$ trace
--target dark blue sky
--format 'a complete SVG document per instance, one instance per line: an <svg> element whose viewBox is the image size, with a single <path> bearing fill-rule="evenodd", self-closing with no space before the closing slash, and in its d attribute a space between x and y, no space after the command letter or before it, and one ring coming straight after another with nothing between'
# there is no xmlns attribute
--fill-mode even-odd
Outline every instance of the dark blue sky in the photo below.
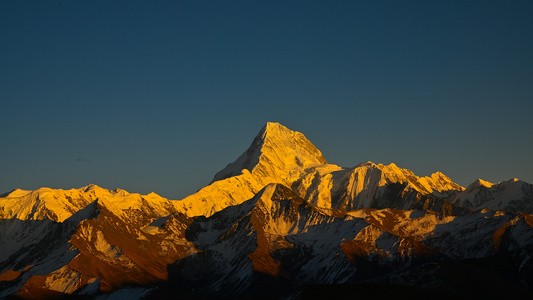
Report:
<svg viewBox="0 0 533 300"><path fill-rule="evenodd" d="M397 164L423 177L439 170L464 187L478 178L496 182L516 177L533 184L533 1L188 1L1 1L0 6L0 141L0 193L16 188L35 189L44 186L67 189L93 183L106 188L122 188L130 192L155 193L177 200L207 184L218 170L239 157L267 121L276 121L305 134L323 153L328 162L347 167L366 161Z"/></svg>

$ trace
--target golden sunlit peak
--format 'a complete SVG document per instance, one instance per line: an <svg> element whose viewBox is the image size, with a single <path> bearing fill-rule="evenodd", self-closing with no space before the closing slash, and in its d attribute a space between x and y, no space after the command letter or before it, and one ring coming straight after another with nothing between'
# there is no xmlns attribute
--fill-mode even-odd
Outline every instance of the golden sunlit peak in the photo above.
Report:
<svg viewBox="0 0 533 300"><path fill-rule="evenodd" d="M86 186L81 188L81 190L88 191L92 190L101 189L100 187L95 184L90 184Z"/></svg>
<svg viewBox="0 0 533 300"><path fill-rule="evenodd" d="M434 172L433 175L432 173L430 177L433 178L435 178L444 177L449 178L441 172L440 171L436 171L438 172Z"/></svg>
<svg viewBox="0 0 533 300"><path fill-rule="evenodd" d="M277 136L281 134L290 134L292 131L286 127L279 123L275 122L267 122L261 131L261 135L264 137L273 135Z"/></svg>
<svg viewBox="0 0 533 300"><path fill-rule="evenodd" d="M489 182L482 179L478 179L468 186L466 190L469 191L470 191L479 187L484 187L489 188L493 186L494 184Z"/></svg>
<svg viewBox="0 0 533 300"><path fill-rule="evenodd" d="M356 165L355 168L367 166L377 166L377 165L370 161L365 161L367 162L362 162Z"/></svg>
<svg viewBox="0 0 533 300"><path fill-rule="evenodd" d="M32 192L31 190L15 189L8 193L6 193L6 197L12 197L12 198L25 196L26 195Z"/></svg>
<svg viewBox="0 0 533 300"><path fill-rule="evenodd" d="M281 124L277 122L272 122L270 121L265 124L265 128L273 128L280 127L287 128Z"/></svg>
<svg viewBox="0 0 533 300"><path fill-rule="evenodd" d="M490 187L494 184L487 181L480 179L477 180L477 182L480 183L478 184L486 187Z"/></svg>

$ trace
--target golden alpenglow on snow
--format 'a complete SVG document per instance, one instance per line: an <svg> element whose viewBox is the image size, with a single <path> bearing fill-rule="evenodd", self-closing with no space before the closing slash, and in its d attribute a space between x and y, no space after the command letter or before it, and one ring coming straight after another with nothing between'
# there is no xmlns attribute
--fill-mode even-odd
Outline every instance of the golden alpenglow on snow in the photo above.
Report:
<svg viewBox="0 0 533 300"><path fill-rule="evenodd" d="M118 297L151 299L174 298L308 298L320 296L336 298L348 293L364 297L429 297L438 293L448 297L498 297L530 299L533 284L533 185L516 179L494 183L478 179L465 189L440 172L420 178L411 171L397 166L363 162L347 168L327 163L322 154L303 134L289 129L280 124L268 122L260 131L246 151L217 174L209 185L181 200L169 200L155 194L142 195L118 189L110 190L93 185L69 190L42 188L31 191L17 189L0 196L0 297L47 298L70 296L83 298Z"/></svg>
<svg viewBox="0 0 533 300"><path fill-rule="evenodd" d="M192 195L183 199L180 203L188 216L197 216L201 215L208 216L228 206L239 204L253 197L257 192L270 183L279 183L289 186L304 174L306 169L327 163L320 151L301 133L289 129L278 123L269 122L263 127L250 146L238 159L216 174L211 184Z"/></svg>

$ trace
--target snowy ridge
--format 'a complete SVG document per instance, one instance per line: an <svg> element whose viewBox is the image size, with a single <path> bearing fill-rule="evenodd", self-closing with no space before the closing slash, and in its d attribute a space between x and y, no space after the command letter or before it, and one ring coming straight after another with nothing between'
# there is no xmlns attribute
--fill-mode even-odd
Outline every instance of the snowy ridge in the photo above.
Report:
<svg viewBox="0 0 533 300"><path fill-rule="evenodd" d="M533 231L533 185L514 179L495 184L479 179L464 189L439 171L424 178L393 164L387 165L364 162L349 169L329 164L305 136L276 123L267 123L246 151L234 162L215 175L212 183L182 200L168 200L153 193L145 195L101 188L95 185L69 190L43 188L33 191L15 190L0 197L0 298L12 295L23 297L98 296L102 298L138 294L149 299L181 296L298 298L301 291L317 284L336 285L375 282L429 288L444 288L453 292L458 283L471 285L470 278L480 278L480 290L488 284L502 291L515 291L522 298L530 298L533 285ZM460 276L468 276L467 283L461 283Z"/></svg>
<svg viewBox="0 0 533 300"><path fill-rule="evenodd" d="M355 281L357 276L369 275L380 269L396 272L411 265L417 265L425 261L435 262L451 259L483 258L504 251L512 251L533 245L533 230L523 216L505 213L496 215L493 211L477 212L461 216L445 216L432 212L392 209L367 209L344 213L337 210L315 208L282 184L270 184L260 191L256 197L236 207L229 207L207 218L198 218L190 225L190 240L198 245L204 251L195 256L188 257L176 263L173 269L176 280L183 281L206 296L238 297L259 291L260 296L273 292L263 288L273 282L281 289L294 289L281 283L285 281L297 286L309 284L336 284ZM268 282L252 281L254 271L270 275ZM199 267L204 272L192 271ZM366 261L358 268L361 261Z"/></svg>
<svg viewBox="0 0 533 300"><path fill-rule="evenodd" d="M198 192L180 201L177 208L189 216L209 216L226 207L239 204L251 198L265 186L271 183L280 183L291 188L299 195L319 207L348 209L371 208L383 208L391 206L398 208L408 208L412 206L417 194L426 195L432 194L436 197L445 198L464 189L439 172L427 177L419 178L409 170L398 168L395 164L385 165L370 162L362 163L353 168L343 168L326 162L321 153L303 134L288 129L277 123L267 123L248 148L235 162L231 163L216 175L212 183ZM409 193L410 199L396 203L380 200L391 190L386 187L393 183L403 185L404 194Z"/></svg>
<svg viewBox="0 0 533 300"><path fill-rule="evenodd" d="M96 197L92 197L86 198L81 196L85 188L77 189L73 189L68 191L62 190L55 190L48 188L41 188L34 191L28 191L16 190L10 193L6 196L0 199L2 207L0 213L1 219L6 219L17 218L23 220L41 220L47 218L56 221L61 222L68 218L81 209L96 199Z"/></svg>
<svg viewBox="0 0 533 300"><path fill-rule="evenodd" d="M419 178L410 170L398 168L395 164L385 165L366 162L353 167L344 169L330 164L327 168L322 166L308 169L306 174L293 185L293 189L314 205L320 207L353 210L364 208L394 208L409 209L413 205L417 195L431 195L437 197L445 197L463 190L461 186L454 183L447 177L441 173L435 173L430 177Z"/></svg>
<svg viewBox="0 0 533 300"><path fill-rule="evenodd" d="M97 201L122 218L128 218L126 211L133 209L148 210L157 214L169 214L176 211L175 203L168 200L153 193L145 196L134 193L131 194L121 189L111 190L105 189L92 184L85 187L69 190L42 188L32 191L15 190L0 199L0 217L1 219L40 220L47 218L58 222L62 222L69 218L77 212L86 207L92 202Z"/></svg>
<svg viewBox="0 0 533 300"><path fill-rule="evenodd" d="M292 131L278 123L269 122L263 127L250 146L238 159L216 174L211 184L194 194L184 198L177 206L189 216L197 216L201 215L208 216L226 207L239 204L251 198L265 186L271 183L280 183L289 186L301 176L307 168L327 164L319 150L300 132Z"/></svg>
<svg viewBox="0 0 533 300"><path fill-rule="evenodd" d="M279 123L268 122L261 130L255 138L251 145L238 159L216 174L213 181L216 181L241 174L242 170L246 169L254 175L260 178L277 178L283 180L289 180L283 183L291 182L290 171L297 172L312 166L325 164L327 163L320 152L302 133L290 130Z"/></svg>
<svg viewBox="0 0 533 300"><path fill-rule="evenodd" d="M469 208L475 210L479 210L486 208L496 211L500 210L512 212L521 212L533 214L533 185L514 178L507 181L503 181L495 184L479 179L472 183L462 192L457 195L451 202L457 205Z"/></svg>

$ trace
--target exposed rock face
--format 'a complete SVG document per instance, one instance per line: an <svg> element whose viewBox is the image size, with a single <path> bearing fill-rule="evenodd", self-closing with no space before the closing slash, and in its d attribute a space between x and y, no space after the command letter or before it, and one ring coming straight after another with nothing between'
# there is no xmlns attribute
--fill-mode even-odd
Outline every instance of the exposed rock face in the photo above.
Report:
<svg viewBox="0 0 533 300"><path fill-rule="evenodd" d="M55 297L66 294L93 295L112 292L158 298L173 296L194 297L304 296L311 292L319 293L325 285L335 285L338 291L348 288L363 293L370 283L406 287L408 292L427 293L444 290L449 297L480 289L486 284L514 291L512 296L529 296L533 285L533 186L517 179L494 184L479 180L464 189L439 172L420 178L407 169L368 162L349 168L328 164L320 152L301 134L276 123L268 123L240 157L217 174L211 184L183 200L169 200L154 194L145 195L131 194L122 190L107 190L94 185L65 191L43 188L33 191L15 190L0 197L0 297L15 295L24 297L43 296ZM467 276L478 278L466 284L455 279Z"/></svg>
<svg viewBox="0 0 533 300"><path fill-rule="evenodd" d="M300 177L307 168L327 163L320 151L301 133L292 131L278 123L269 122L265 125L249 147L238 159L216 174L212 183L198 192L180 201L182 211L191 216L208 216L229 206L239 204L251 198L268 183L281 183L289 186Z"/></svg>
<svg viewBox="0 0 533 300"><path fill-rule="evenodd" d="M298 178L297 173L313 166L326 164L327 163L318 149L300 132L292 131L278 123L268 122L255 138L251 145L238 159L216 174L213 181L216 181L242 174L242 170L246 169L255 176L259 180L268 181L272 179L285 180L284 185L292 182L291 174Z"/></svg>
<svg viewBox="0 0 533 300"><path fill-rule="evenodd" d="M444 215L430 211L390 209L363 209L346 212L315 207L281 184L269 184L252 199L238 206L228 208L209 217L195 219L186 231L186 237L203 251L177 262L172 266L170 279L175 285L210 296L227 296L268 295L270 286L277 285L276 295L290 292L311 284L333 284L352 283L361 280L378 280L385 276L388 281L401 279L400 274L411 267L451 260L456 261L492 257L500 253L517 253L530 248L533 240L533 229L524 215L489 211L479 211L457 216ZM523 263L527 263L531 253L528 249L527 255L519 259ZM425 282L427 286L444 283L438 278L433 282Z"/></svg>
<svg viewBox="0 0 533 300"><path fill-rule="evenodd" d="M198 192L182 200L180 210L191 216L208 216L228 206L239 204L251 198L261 189L269 183L280 183L291 188L302 197L319 207L344 209L357 209L366 207L385 208L391 205L395 208L408 208L413 205L418 195L430 195L440 198L445 198L464 190L439 171L430 177L419 178L409 170L399 168L393 164L387 166L374 164L370 162L362 163L354 168L343 168L327 163L318 149L301 133L292 131L277 123L267 123L246 151L234 162L215 175L212 183Z"/></svg>

